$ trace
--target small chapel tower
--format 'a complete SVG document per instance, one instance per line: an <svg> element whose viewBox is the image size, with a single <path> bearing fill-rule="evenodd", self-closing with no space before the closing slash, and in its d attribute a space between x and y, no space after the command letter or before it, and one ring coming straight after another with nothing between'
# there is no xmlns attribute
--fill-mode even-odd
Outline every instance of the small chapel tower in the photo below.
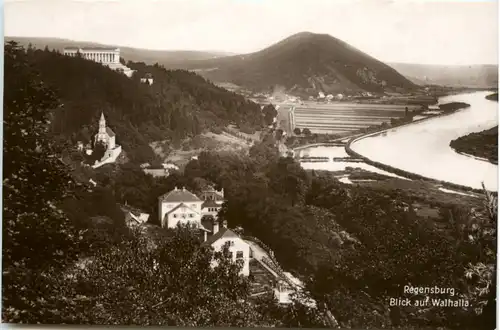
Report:
<svg viewBox="0 0 500 330"><path fill-rule="evenodd" d="M94 148L97 143L102 143L106 149L103 156L100 160L96 160L94 165L91 166L94 168L96 168L105 164L115 162L119 155L121 154L122 148L120 145L116 145L116 135L110 127L107 127L105 117L102 111L99 121L99 130L95 136L94 143Z"/></svg>
<svg viewBox="0 0 500 330"><path fill-rule="evenodd" d="M99 123L99 134L105 134L106 128L106 123L105 119L104 114L105 113L101 112L101 115Z"/></svg>
<svg viewBox="0 0 500 330"><path fill-rule="evenodd" d="M106 126L106 121L104 115L102 111L101 116L99 122L99 130L95 138L95 143L100 142L101 142L106 145L107 149L107 150L111 150L115 148L115 134L110 128Z"/></svg>

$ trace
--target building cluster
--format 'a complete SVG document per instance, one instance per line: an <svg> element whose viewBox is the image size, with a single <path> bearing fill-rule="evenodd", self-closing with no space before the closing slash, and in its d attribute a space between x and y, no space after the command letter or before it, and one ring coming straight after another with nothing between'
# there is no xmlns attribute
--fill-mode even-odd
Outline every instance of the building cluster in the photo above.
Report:
<svg viewBox="0 0 500 330"><path fill-rule="evenodd" d="M188 224L193 225L203 233L203 237L204 245L211 245L216 250L221 250L226 243L229 245L229 252L233 261L242 260L243 264L241 275L249 276L250 246L234 232L227 228L226 222L220 223L218 218L218 214L224 202L224 189L219 191L211 187L202 191L199 197L184 188L177 188L163 195L158 198L158 211L161 227L166 228L175 228L180 224L184 225Z"/></svg>
<svg viewBox="0 0 500 330"><path fill-rule="evenodd" d="M85 59L91 60L104 65L115 71L121 72L128 77L132 77L134 70L131 69L124 65L120 61L120 48L98 47L67 47L63 49L64 55L74 57L80 56Z"/></svg>
<svg viewBox="0 0 500 330"><path fill-rule="evenodd" d="M221 221L218 216L224 202L224 189L218 190L210 187L202 191L198 196L186 189L176 187L175 189L162 195L158 199L158 208L159 220L163 228L174 228L179 224L193 224L203 235L203 245L213 247L215 251L221 251L224 246L228 246L229 257L235 262L239 259L243 265L240 274L244 276L253 276L265 272L271 279L272 292L279 301L284 304L290 303L290 295L300 287L300 282L288 273L279 274L269 266L267 253L256 243L242 237L227 227L227 222Z"/></svg>

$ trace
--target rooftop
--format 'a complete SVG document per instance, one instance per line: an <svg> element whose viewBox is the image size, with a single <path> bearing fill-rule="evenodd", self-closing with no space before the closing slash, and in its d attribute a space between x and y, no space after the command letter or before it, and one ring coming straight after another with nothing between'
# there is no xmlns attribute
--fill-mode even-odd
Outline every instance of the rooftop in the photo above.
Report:
<svg viewBox="0 0 500 330"><path fill-rule="evenodd" d="M203 245L210 245L212 244L221 238L239 238L239 236L228 228L221 228L217 233L207 239L208 240L204 242Z"/></svg>
<svg viewBox="0 0 500 330"><path fill-rule="evenodd" d="M179 204L175 207L167 212L165 216L166 216L171 213L180 208L186 208L192 211L192 212L199 213L195 210L194 210L187 205L183 203L181 203Z"/></svg>
<svg viewBox="0 0 500 330"><path fill-rule="evenodd" d="M200 199L195 195L183 187L182 189L178 189L177 186L175 189L165 194L160 196L159 199L164 202L182 203L183 202L201 202L201 199Z"/></svg>
<svg viewBox="0 0 500 330"><path fill-rule="evenodd" d="M106 127L106 132L108 135L108 136L112 137L116 136L116 135L112 129L108 127Z"/></svg>
<svg viewBox="0 0 500 330"><path fill-rule="evenodd" d="M119 51L119 48L115 47L95 47L91 46L93 47L65 47L64 50L74 50L91 51Z"/></svg>
<svg viewBox="0 0 500 330"><path fill-rule="evenodd" d="M219 205L213 200L207 200L202 204L202 208L211 207L218 207Z"/></svg>

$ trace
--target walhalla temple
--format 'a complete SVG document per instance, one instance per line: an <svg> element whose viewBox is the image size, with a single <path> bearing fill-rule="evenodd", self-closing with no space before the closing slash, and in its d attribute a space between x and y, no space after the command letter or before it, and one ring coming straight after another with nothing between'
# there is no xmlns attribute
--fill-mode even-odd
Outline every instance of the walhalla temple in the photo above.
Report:
<svg viewBox="0 0 500 330"><path fill-rule="evenodd" d="M100 63L108 67L113 70L124 73L127 77L131 77L134 71L121 63L120 62L120 48L96 47L68 47L64 49L64 55L68 56L75 57L79 55L84 58L90 60Z"/></svg>

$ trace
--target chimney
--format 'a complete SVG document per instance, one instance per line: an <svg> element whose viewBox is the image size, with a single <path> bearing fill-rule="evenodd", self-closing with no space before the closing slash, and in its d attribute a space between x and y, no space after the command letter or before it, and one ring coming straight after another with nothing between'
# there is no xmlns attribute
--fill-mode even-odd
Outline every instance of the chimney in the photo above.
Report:
<svg viewBox="0 0 500 330"><path fill-rule="evenodd" d="M219 222L218 220L214 220L213 227L213 234L216 234L219 230Z"/></svg>
<svg viewBox="0 0 500 330"><path fill-rule="evenodd" d="M223 222L223 227L226 228L227 228L227 222L225 219Z"/></svg>

